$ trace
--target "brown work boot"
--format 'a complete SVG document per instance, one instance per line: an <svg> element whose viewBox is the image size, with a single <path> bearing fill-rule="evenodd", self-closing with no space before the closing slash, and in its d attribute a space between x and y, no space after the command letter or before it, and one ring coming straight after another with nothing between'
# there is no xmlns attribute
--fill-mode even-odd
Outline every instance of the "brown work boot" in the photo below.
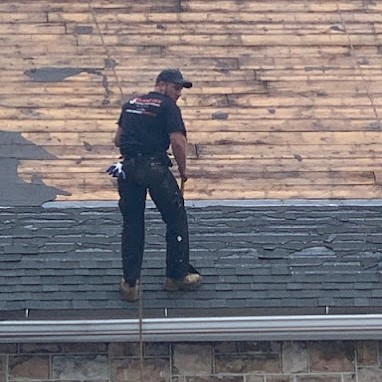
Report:
<svg viewBox="0 0 382 382"><path fill-rule="evenodd" d="M164 288L167 291L190 290L195 290L201 285L202 281L202 277L199 272L195 270L191 265L189 271L183 278L177 279L167 277L165 281Z"/></svg>
<svg viewBox="0 0 382 382"><path fill-rule="evenodd" d="M140 297L140 292L139 281L138 279L135 286L131 286L126 282L124 278L123 277L120 283L120 291L122 295L127 301L132 302L137 301Z"/></svg>

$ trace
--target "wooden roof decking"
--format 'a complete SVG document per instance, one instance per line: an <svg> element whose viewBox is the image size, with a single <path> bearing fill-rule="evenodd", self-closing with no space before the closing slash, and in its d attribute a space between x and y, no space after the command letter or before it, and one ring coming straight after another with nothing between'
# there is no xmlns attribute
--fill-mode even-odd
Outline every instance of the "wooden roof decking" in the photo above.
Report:
<svg viewBox="0 0 382 382"><path fill-rule="evenodd" d="M115 182L105 174L106 167L120 155L111 143L122 100L119 82L125 97L152 89L156 74L164 67L179 67L194 83L194 88L184 91L180 104L188 130L190 179L186 186L186 197L192 199L285 198L381 198L381 105L382 53L381 49L382 5L377 2L279 0L266 3L258 0L245 1L219 0L211 2L192 0L141 1L99 0L70 2L66 1L1 1L0 8L0 33L2 84L0 91L0 110L1 130L19 133L28 141L45 149L53 157L45 160L24 158L15 144L14 156L21 160L17 171L25 182L39 180L72 195L58 195L57 200L117 199ZM99 31L108 49L106 54Z"/></svg>

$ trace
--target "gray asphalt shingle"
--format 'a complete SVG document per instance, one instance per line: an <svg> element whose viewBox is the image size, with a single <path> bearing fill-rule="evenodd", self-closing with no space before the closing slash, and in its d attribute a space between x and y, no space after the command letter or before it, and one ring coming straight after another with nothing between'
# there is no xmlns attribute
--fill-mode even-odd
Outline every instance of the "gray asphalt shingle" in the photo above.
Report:
<svg viewBox="0 0 382 382"><path fill-rule="evenodd" d="M323 203L315 205L224 206L188 207L192 263L206 277L203 286L199 291L169 293L162 290L165 270L165 228L157 211L151 208L146 211L146 244L142 275L144 309L220 309L277 308L362 307L375 308L380 306L382 301L381 267L382 259L381 205L332 205ZM119 299L118 284L121 274L120 246L121 218L116 207L78 208L22 208L0 209L0 293L0 311L31 309L40 310L135 309L137 304L131 304Z"/></svg>

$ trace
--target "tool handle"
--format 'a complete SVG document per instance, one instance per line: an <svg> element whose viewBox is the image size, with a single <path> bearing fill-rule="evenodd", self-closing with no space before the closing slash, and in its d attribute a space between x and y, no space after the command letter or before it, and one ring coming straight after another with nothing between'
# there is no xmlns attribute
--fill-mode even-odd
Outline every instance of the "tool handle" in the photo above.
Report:
<svg viewBox="0 0 382 382"><path fill-rule="evenodd" d="M185 183L185 182L182 178L181 182L181 186L180 189L182 197L184 197Z"/></svg>

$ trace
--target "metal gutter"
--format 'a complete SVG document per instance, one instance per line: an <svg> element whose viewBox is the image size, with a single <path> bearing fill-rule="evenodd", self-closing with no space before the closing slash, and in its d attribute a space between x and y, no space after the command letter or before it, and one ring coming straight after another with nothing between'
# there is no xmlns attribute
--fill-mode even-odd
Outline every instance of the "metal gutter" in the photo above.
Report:
<svg viewBox="0 0 382 382"><path fill-rule="evenodd" d="M260 340L353 340L382 339L382 314L368 315L331 315L283 316L241 317L219 317L143 319L142 330L143 342L180 342ZM42 321L6 321L0 322L0 343L55 342L139 342L139 319L125 319L123 320L96 320Z"/></svg>
<svg viewBox="0 0 382 382"><path fill-rule="evenodd" d="M350 207L378 207L382 206L382 199L217 199L195 200L187 199L185 202L186 207L193 208L216 207L238 207L242 208L263 207ZM62 209L67 208L118 208L118 201L86 200L84 201L56 201L44 203L42 207L47 209L52 208L58 208ZM154 204L150 199L146 203L146 208L155 208Z"/></svg>

